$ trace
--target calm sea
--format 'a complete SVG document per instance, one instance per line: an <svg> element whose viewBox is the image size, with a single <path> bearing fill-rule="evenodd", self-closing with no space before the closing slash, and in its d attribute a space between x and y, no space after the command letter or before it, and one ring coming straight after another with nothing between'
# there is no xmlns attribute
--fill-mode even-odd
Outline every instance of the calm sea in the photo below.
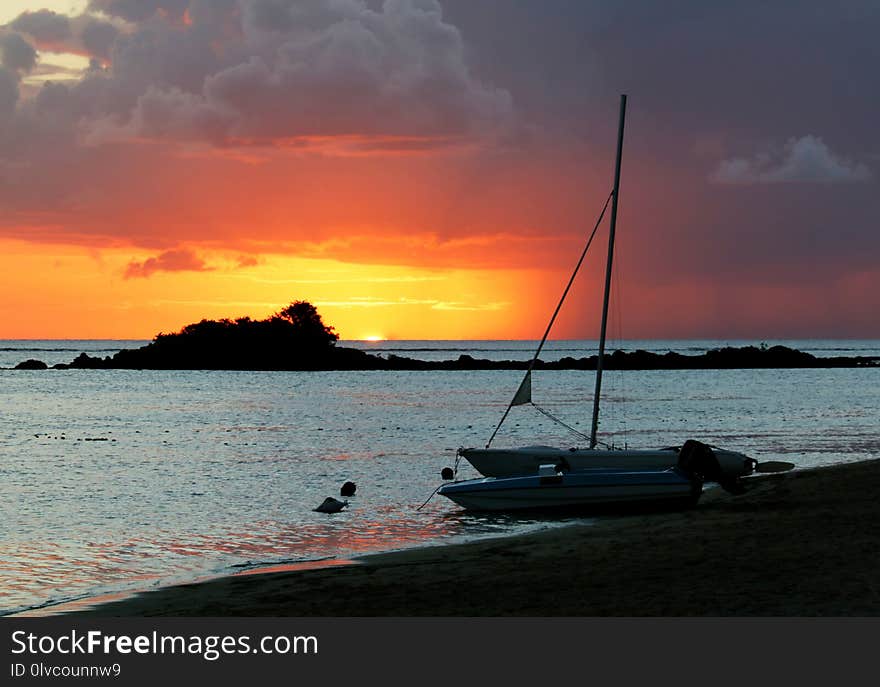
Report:
<svg viewBox="0 0 880 687"><path fill-rule="evenodd" d="M521 379L519 371L353 372L285 372L17 371L8 368L31 357L51 364L70 361L81 352L103 356L144 341L0 341L0 499L3 554L0 558L0 614L94 594L150 587L263 565L320 559L517 532L571 521L467 514L439 496L417 509L439 483L440 468L452 464L456 447L483 445ZM610 371L604 380L601 429L606 441L633 447L668 446L693 438L745 452L761 460L784 459L805 467L880 457L880 368L869 369L702 371ZM579 371L542 371L534 376L534 400L577 428L588 428L594 375ZM463 354L496 359L528 359L536 343L517 341L348 342L376 352L442 360ZM542 443L572 446L580 441L533 409L515 408L495 442L496 446ZM821 355L880 355L880 341L770 341ZM761 343L754 341L624 341L613 348L698 353L717 346ZM311 510L349 479L359 486L348 510L330 517ZM553 341L543 358L594 354L595 342Z"/></svg>

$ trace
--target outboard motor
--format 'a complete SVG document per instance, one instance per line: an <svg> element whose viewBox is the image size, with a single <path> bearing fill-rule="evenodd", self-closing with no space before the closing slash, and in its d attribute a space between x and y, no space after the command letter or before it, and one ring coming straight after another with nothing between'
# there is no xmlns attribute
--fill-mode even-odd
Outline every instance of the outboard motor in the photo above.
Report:
<svg viewBox="0 0 880 687"><path fill-rule="evenodd" d="M729 493L738 495L746 492L738 478L725 475L717 458L712 448L706 444L695 440L687 440L679 451L678 468L684 473L703 482L708 481L716 482Z"/></svg>

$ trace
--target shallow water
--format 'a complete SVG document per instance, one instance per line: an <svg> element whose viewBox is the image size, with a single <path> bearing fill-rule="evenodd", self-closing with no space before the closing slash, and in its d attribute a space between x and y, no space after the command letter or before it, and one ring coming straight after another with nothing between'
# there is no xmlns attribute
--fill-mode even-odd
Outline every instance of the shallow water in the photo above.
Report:
<svg viewBox="0 0 880 687"><path fill-rule="evenodd" d="M570 521L466 514L440 496L416 510L438 484L440 468L452 464L457 446L483 445L519 382L521 372L278 372L22 371L0 370L0 452L0 498L3 554L0 558L0 611L7 612L89 594L156 585L263 564L314 559L521 531ZM659 371L606 373L601 427L606 441L637 447L667 446L692 438L747 452L760 460L786 459L804 467L880 456L877 422L880 405L880 368L831 370ZM579 428L588 428L594 374L580 371L541 371L534 379L534 400ZM568 446L583 443L532 409L516 408L495 441L496 446L544 443ZM330 516L311 511L327 496L335 496L346 479L359 485L347 511Z"/></svg>

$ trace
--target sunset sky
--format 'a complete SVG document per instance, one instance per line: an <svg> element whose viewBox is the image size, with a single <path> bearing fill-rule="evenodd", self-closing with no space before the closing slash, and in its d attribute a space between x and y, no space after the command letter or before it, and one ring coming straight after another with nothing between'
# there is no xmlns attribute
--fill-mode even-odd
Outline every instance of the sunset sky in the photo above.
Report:
<svg viewBox="0 0 880 687"><path fill-rule="evenodd" d="M294 300L311 300L343 338L539 338L612 182L619 93L630 95L618 223L613 332L625 338L723 338L880 337L880 88L880 4L868 0L761 2L554 0L2 0L0 21L0 338L148 338L206 317L266 316ZM560 339L597 336L606 233L602 232L553 334Z"/></svg>

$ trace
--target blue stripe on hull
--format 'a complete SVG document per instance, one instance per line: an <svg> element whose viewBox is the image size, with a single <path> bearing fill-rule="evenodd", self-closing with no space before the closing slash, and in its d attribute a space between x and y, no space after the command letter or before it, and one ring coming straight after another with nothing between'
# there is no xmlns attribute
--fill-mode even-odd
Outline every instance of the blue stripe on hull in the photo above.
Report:
<svg viewBox="0 0 880 687"><path fill-rule="evenodd" d="M533 475L508 478L488 478L450 484L441 487L439 493L466 508L484 510L498 510L620 504L652 503L678 501L693 503L700 495L701 487L673 470L662 471L589 471L565 474L550 478Z"/></svg>

